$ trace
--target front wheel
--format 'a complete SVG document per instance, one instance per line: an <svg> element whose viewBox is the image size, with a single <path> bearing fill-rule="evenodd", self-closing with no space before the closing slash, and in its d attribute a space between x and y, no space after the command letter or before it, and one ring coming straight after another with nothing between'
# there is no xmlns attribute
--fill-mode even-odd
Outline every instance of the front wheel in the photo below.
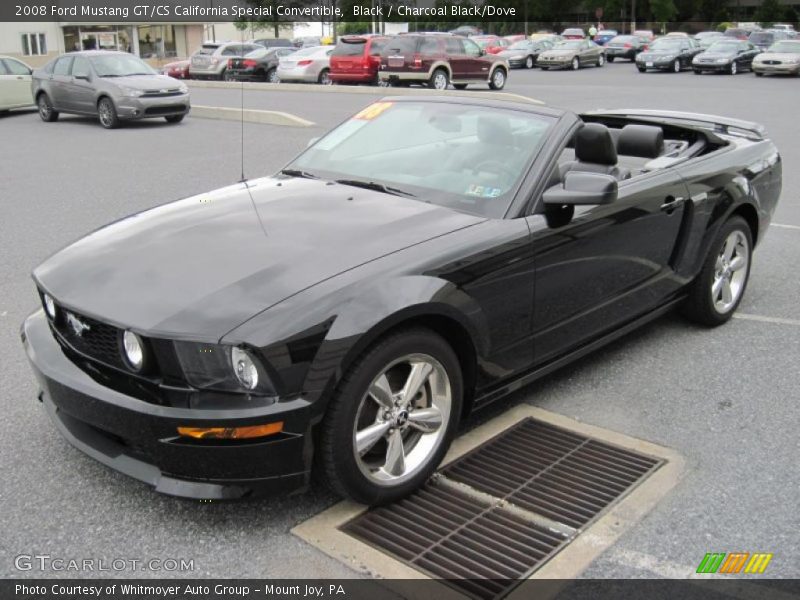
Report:
<svg viewBox="0 0 800 600"><path fill-rule="evenodd" d="M690 287L688 296L682 307L683 314L691 320L709 326L720 325L730 319L741 301L749 278L752 250L752 236L748 223L736 215L724 224L711 246L700 272Z"/></svg>
<svg viewBox="0 0 800 600"><path fill-rule="evenodd" d="M761 77L765 74L762 72L754 72L757 78L758 77Z"/></svg>
<svg viewBox="0 0 800 600"><path fill-rule="evenodd" d="M596 64L597 67L603 67L605 63L605 58L602 54L598 56L598 58Z"/></svg>
<svg viewBox="0 0 800 600"><path fill-rule="evenodd" d="M693 71L695 75L701 75L702 73L702 71L698 69L694 69Z"/></svg>
<svg viewBox="0 0 800 600"><path fill-rule="evenodd" d="M534 66L534 60L533 56L528 55L525 61L525 68L528 69L532 69Z"/></svg>
<svg viewBox="0 0 800 600"><path fill-rule="evenodd" d="M613 56L609 56L608 58L608 62L611 63L613 63L615 59L615 57Z"/></svg>
<svg viewBox="0 0 800 600"><path fill-rule="evenodd" d="M46 122L53 122L57 120L59 116L59 112L54 109L50 100L46 93L41 93L37 100L38 111L41 119Z"/></svg>
<svg viewBox="0 0 800 600"><path fill-rule="evenodd" d="M574 57L572 60L571 65L572 70L573 70L577 71L580 67L580 61L578 57Z"/></svg>
<svg viewBox="0 0 800 600"><path fill-rule="evenodd" d="M172 124L176 124L181 122L184 119L185 115L180 114L182 115L174 115L166 116L165 119L168 123Z"/></svg>
<svg viewBox="0 0 800 600"><path fill-rule="evenodd" d="M729 67L728 71L730 75L736 75L738 71L738 67L736 62L734 60Z"/></svg>
<svg viewBox="0 0 800 600"><path fill-rule="evenodd" d="M318 83L322 85L331 85L332 81L330 77L330 73L329 69L323 69L320 73L318 77Z"/></svg>
<svg viewBox="0 0 800 600"><path fill-rule="evenodd" d="M637 68L640 73L644 73L647 71L646 67L640 66L637 65Z"/></svg>
<svg viewBox="0 0 800 600"><path fill-rule="evenodd" d="M504 88L506 81L506 74L503 68L496 68L492 74L490 78L489 85L490 89L495 90L501 90Z"/></svg>
<svg viewBox="0 0 800 600"><path fill-rule="evenodd" d="M105 129L113 129L119 126L119 121L116 109L111 99L107 97L102 97L98 103L98 115L100 123Z"/></svg>
<svg viewBox="0 0 800 600"><path fill-rule="evenodd" d="M681 64L679 59L676 59L673 63L672 68L673 72L678 73L682 72L681 71Z"/></svg>
<svg viewBox="0 0 800 600"><path fill-rule="evenodd" d="M432 474L443 458L455 433L462 406L462 379L460 366L454 351L444 339L430 330L415 328L398 332L379 341L363 355L339 383L322 424L320 451L325 476L332 488L341 495L366 504L384 504L404 497L422 485Z"/></svg>
<svg viewBox="0 0 800 600"><path fill-rule="evenodd" d="M277 72L277 68L270 68L267 72L265 78L267 83L277 83L280 81Z"/></svg>

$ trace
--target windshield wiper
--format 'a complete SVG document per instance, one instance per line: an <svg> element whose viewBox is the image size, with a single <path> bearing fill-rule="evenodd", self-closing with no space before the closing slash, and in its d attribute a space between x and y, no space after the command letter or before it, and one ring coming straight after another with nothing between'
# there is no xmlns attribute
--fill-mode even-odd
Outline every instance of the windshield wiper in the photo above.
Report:
<svg viewBox="0 0 800 600"><path fill-rule="evenodd" d="M399 196L416 197L415 195L407 191L380 183L371 181L366 181L351 179L338 179L334 181L339 184L363 188Z"/></svg>
<svg viewBox="0 0 800 600"><path fill-rule="evenodd" d="M293 177L298 177L312 179L319 179L319 177L309 172L303 170L297 169L287 168L281 170L280 173L286 175Z"/></svg>

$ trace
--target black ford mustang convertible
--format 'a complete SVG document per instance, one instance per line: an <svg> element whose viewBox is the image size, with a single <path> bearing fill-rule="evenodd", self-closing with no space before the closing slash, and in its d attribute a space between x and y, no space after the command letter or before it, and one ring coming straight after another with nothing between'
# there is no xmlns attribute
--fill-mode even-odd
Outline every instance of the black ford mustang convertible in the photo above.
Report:
<svg viewBox="0 0 800 600"><path fill-rule="evenodd" d="M109 466L177 497L238 498L266 491L303 489L314 465L340 493L365 503L383 503L407 494L430 476L445 454L462 416L677 307L690 319L713 327L729 320L745 292L754 247L764 236L781 192L781 157L760 126L739 120L689 113L625 110L576 114L532 104L458 97L402 97L376 102L318 140L277 174L147 210L102 228L53 255L32 273L43 305L24 322L21 336L42 391L38 398L70 443Z"/></svg>

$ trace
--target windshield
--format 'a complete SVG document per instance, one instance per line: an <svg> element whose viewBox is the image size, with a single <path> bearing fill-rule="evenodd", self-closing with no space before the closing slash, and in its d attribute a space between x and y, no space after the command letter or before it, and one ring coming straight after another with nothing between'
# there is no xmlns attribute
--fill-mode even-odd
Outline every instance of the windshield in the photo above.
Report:
<svg viewBox="0 0 800 600"><path fill-rule="evenodd" d="M583 41L564 41L554 45L554 49L558 50L565 49L572 49L581 47Z"/></svg>
<svg viewBox="0 0 800 600"><path fill-rule="evenodd" d="M800 53L800 42L792 42L785 41L781 42L778 42L769 47L768 52L779 53Z"/></svg>
<svg viewBox="0 0 800 600"><path fill-rule="evenodd" d="M749 40L751 43L758 44L768 44L774 42L774 34L770 33L754 33L750 35Z"/></svg>
<svg viewBox="0 0 800 600"><path fill-rule="evenodd" d="M369 106L322 138L286 168L294 172L330 180L349 180L386 186L391 192L478 215L500 218L505 214L519 181L546 138L555 119L546 116L506 109L433 102L400 102L380 101Z"/></svg>
<svg viewBox="0 0 800 600"><path fill-rule="evenodd" d="M341 39L335 48L332 55L335 56L361 56L364 52L366 45L366 39L359 39L347 40Z"/></svg>
<svg viewBox="0 0 800 600"><path fill-rule="evenodd" d="M99 77L120 77L136 75L153 75L157 73L148 65L140 59L134 56L126 54L111 54L104 56L95 56L90 59Z"/></svg>
<svg viewBox="0 0 800 600"><path fill-rule="evenodd" d="M631 43L639 41L639 38L632 36L617 36L610 40L609 44L624 43Z"/></svg>
<svg viewBox="0 0 800 600"><path fill-rule="evenodd" d="M535 45L531 41L527 41L523 40L524 41L519 41L514 43L508 47L508 50L525 50Z"/></svg>
<svg viewBox="0 0 800 600"><path fill-rule="evenodd" d="M245 54L245 57L254 59L261 58L265 56L269 53L274 54L274 49L269 49L262 47Z"/></svg>
<svg viewBox="0 0 800 600"><path fill-rule="evenodd" d="M743 47L738 42L724 41L718 41L713 44L708 48L708 52L727 53L731 53L736 52Z"/></svg>
<svg viewBox="0 0 800 600"><path fill-rule="evenodd" d="M650 50L673 50L677 51L683 45L683 40L676 38L669 39L665 38L657 40L650 45Z"/></svg>

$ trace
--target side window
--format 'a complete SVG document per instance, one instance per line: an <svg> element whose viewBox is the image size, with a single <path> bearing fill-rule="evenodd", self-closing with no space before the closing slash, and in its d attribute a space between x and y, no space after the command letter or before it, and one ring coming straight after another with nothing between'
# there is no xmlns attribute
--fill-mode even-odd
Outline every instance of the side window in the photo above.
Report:
<svg viewBox="0 0 800 600"><path fill-rule="evenodd" d="M72 67L72 73L73 77L78 77L80 76L89 78L90 73L90 69L89 62L84 56L79 56L74 59Z"/></svg>
<svg viewBox="0 0 800 600"><path fill-rule="evenodd" d="M447 54L458 55L462 55L465 53L463 45L461 40L456 38L447 38L445 41L445 49Z"/></svg>
<svg viewBox="0 0 800 600"><path fill-rule="evenodd" d="M9 73L3 61L0 61L0 75L8 75Z"/></svg>
<svg viewBox="0 0 800 600"><path fill-rule="evenodd" d="M474 42L468 39L466 40L462 40L463 46L464 44L465 51L468 56L475 57L481 56L481 50L479 46Z"/></svg>
<svg viewBox="0 0 800 600"><path fill-rule="evenodd" d="M240 54L241 46L237 45L232 45L225 47L221 53L222 56L234 56Z"/></svg>
<svg viewBox="0 0 800 600"><path fill-rule="evenodd" d="M385 41L381 40L373 40L370 46L369 55L372 56L380 56L381 53L385 45Z"/></svg>
<svg viewBox="0 0 800 600"><path fill-rule="evenodd" d="M12 59L6 58L4 60L5 66L8 72L13 75L30 75L31 73L30 69L26 66L18 61Z"/></svg>
<svg viewBox="0 0 800 600"><path fill-rule="evenodd" d="M65 76L69 74L72 61L72 57L62 57L57 61L53 70L53 74L57 76Z"/></svg>
<svg viewBox="0 0 800 600"><path fill-rule="evenodd" d="M439 50L438 40L429 37L422 40L420 46L419 53L425 55L437 54Z"/></svg>

